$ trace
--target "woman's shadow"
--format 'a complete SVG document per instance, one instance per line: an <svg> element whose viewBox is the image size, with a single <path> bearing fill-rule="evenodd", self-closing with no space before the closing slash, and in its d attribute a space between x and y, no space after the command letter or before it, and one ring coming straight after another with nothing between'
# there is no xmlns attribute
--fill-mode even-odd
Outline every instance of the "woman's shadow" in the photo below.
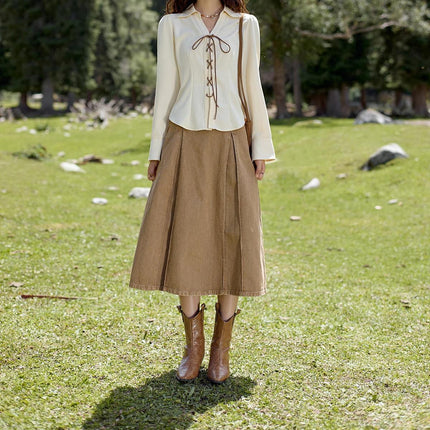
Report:
<svg viewBox="0 0 430 430"><path fill-rule="evenodd" d="M175 377L175 371L170 371L147 381L144 385L137 387L125 386L114 389L95 409L92 416L85 421L82 426L83 429L107 429L115 427L133 429L186 429L194 423L194 417L219 404L237 401L244 397L249 396L255 384L250 378L232 376L224 383L220 385L214 385L207 380L205 371L201 371L200 375L195 381L188 383L179 383Z"/></svg>

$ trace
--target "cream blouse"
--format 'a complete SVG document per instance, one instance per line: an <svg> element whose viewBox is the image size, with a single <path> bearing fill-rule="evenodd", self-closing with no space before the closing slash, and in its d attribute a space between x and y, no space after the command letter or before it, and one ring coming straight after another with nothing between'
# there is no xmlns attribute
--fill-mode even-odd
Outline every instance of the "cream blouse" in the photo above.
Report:
<svg viewBox="0 0 430 430"><path fill-rule="evenodd" d="M209 32L193 2L184 12L164 15L160 20L158 26L157 51L157 74L149 160L159 160L168 119L189 130L206 130L215 129L225 131L237 129L244 125L244 116L238 89L237 71L239 40L239 14L225 5L213 29ZM250 117L253 122L252 141L252 160L261 159L268 161L276 161L269 120L259 73L260 53L260 33L257 18L251 14L243 13L243 36L242 79Z"/></svg>

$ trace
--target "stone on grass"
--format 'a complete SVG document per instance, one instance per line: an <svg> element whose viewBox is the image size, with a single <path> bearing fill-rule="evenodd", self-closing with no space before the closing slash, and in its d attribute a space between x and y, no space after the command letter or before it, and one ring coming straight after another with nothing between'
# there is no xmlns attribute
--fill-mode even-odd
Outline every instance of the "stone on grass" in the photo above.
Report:
<svg viewBox="0 0 430 430"><path fill-rule="evenodd" d="M398 203L398 199L392 199L388 201L389 206L390 205L393 205Z"/></svg>
<svg viewBox="0 0 430 430"><path fill-rule="evenodd" d="M73 163L67 162L62 162L60 165L60 166L64 171L68 172L81 173L85 173L85 171L77 165Z"/></svg>
<svg viewBox="0 0 430 430"><path fill-rule="evenodd" d="M312 178L311 181L302 187L301 190L303 190L303 191L317 188L320 186L320 182L318 178Z"/></svg>
<svg viewBox="0 0 430 430"><path fill-rule="evenodd" d="M97 163L102 163L102 158L93 154L89 154L82 157L78 160L78 164Z"/></svg>
<svg viewBox="0 0 430 430"><path fill-rule="evenodd" d="M148 198L150 190L150 188L146 187L135 187L129 192L128 196L131 198Z"/></svg>
<svg viewBox="0 0 430 430"><path fill-rule="evenodd" d="M361 166L361 170L367 171L371 170L377 166L384 164L394 159L399 158L409 158L408 154L396 143L391 143L380 148L372 155L370 157L366 163Z"/></svg>
<svg viewBox="0 0 430 430"><path fill-rule="evenodd" d="M87 154L79 159L77 162L79 164L96 163L105 164L107 165L114 164L114 160L110 159L105 159L101 157L97 156L93 154Z"/></svg>
<svg viewBox="0 0 430 430"><path fill-rule="evenodd" d="M96 197L92 199L92 203L98 205L106 205L108 202L108 200L104 198L98 197Z"/></svg>
<svg viewBox="0 0 430 430"><path fill-rule="evenodd" d="M389 124L393 122L391 118L390 117L383 114L374 109L365 109L358 114L355 120L355 124L375 123L380 124Z"/></svg>
<svg viewBox="0 0 430 430"><path fill-rule="evenodd" d="M299 216L290 216L290 220L293 221L300 221L301 219L301 217Z"/></svg>
<svg viewBox="0 0 430 430"><path fill-rule="evenodd" d="M347 178L347 174L345 173L341 173L337 175L336 178L339 179L345 179Z"/></svg>
<svg viewBox="0 0 430 430"><path fill-rule="evenodd" d="M144 179L144 175L142 174L135 174L134 176L133 174L133 179L136 180L140 180Z"/></svg>
<svg viewBox="0 0 430 430"><path fill-rule="evenodd" d="M13 287L18 288L23 286L24 284L25 283L21 282L14 281L10 283L9 286L9 287Z"/></svg>

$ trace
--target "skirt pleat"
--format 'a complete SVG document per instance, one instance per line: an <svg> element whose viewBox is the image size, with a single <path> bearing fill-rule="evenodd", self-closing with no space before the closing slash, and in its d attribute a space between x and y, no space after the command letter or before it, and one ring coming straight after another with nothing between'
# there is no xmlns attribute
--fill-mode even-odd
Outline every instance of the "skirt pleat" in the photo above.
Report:
<svg viewBox="0 0 430 430"><path fill-rule="evenodd" d="M193 131L185 129L169 120L156 176L147 199L131 272L130 287L145 290L160 290L179 295L220 295L257 296L266 293L266 282L261 213L258 185L249 151L245 127L230 131L208 130Z"/></svg>

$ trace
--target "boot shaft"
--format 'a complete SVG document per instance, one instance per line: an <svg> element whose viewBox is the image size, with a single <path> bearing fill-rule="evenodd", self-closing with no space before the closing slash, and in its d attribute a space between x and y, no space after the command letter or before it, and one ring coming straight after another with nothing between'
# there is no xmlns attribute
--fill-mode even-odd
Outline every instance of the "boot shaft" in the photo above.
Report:
<svg viewBox="0 0 430 430"><path fill-rule="evenodd" d="M225 321L222 319L219 302L215 306L216 312L215 323L211 347L210 359L207 373L208 379L214 383L219 384L225 381L230 376L229 361L229 352L234 321L236 316L240 313L240 309L237 310L229 320Z"/></svg>
<svg viewBox="0 0 430 430"><path fill-rule="evenodd" d="M219 348L224 349L229 348L231 341L232 331L235 318L241 311L239 308L227 321L223 320L220 310L220 306L217 302L215 306L216 312L214 329L213 338L211 344Z"/></svg>
<svg viewBox="0 0 430 430"><path fill-rule="evenodd" d="M185 331L186 343L182 360L178 368L176 377L179 381L184 382L190 381L194 379L198 376L204 355L205 344L204 335L204 316L205 304L202 304L200 308L193 317L187 317L182 310L181 306L177 307L182 316Z"/></svg>
<svg viewBox="0 0 430 430"><path fill-rule="evenodd" d="M205 304L203 303L198 310L196 314L192 317L187 317L183 311L180 305L177 306L178 310L181 314L183 323L184 325L186 341L187 346L191 346L192 344L204 342L204 311L206 308Z"/></svg>

